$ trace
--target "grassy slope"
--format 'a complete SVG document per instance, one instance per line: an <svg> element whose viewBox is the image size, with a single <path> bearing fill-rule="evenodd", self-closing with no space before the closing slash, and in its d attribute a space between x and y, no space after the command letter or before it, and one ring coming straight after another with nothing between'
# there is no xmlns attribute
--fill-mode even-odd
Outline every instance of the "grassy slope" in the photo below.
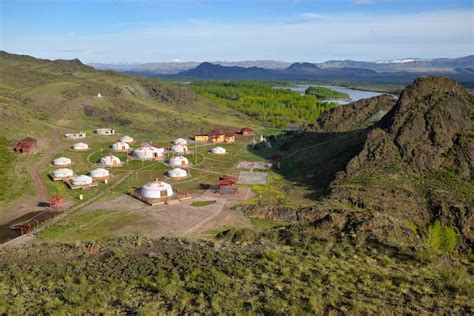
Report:
<svg viewBox="0 0 474 316"><path fill-rule="evenodd" d="M260 241L252 242L240 234L240 246L230 242L207 243L190 243L180 240L151 240L131 238L103 242L44 245L19 249L13 253L3 252L0 261L0 312L10 314L75 313L130 313L153 314L160 313L183 314L326 314L330 312L356 314L379 314L388 311L398 314L410 313L465 314L472 312L472 276L469 272L469 261L454 257L429 260L412 257L387 255L374 249L356 248L340 242L321 243L317 241L318 231L310 227L299 230L287 231L276 230Z"/></svg>
<svg viewBox="0 0 474 316"><path fill-rule="evenodd" d="M53 142L64 142L63 147L69 146L61 135L69 131L86 130L90 136L95 128L104 126L116 128L121 135L128 134L143 140L163 140L167 142L174 137L186 137L211 128L215 125L248 126L257 127L256 123L243 114L221 105L213 104L198 96L186 87L179 87L167 82L154 79L139 78L112 72L97 71L87 66L74 62L41 60L26 56L14 55L0 52L0 133L4 140L0 143L2 152L7 152L14 141L26 136L37 137L47 148ZM14 160L10 158L1 160L1 173L0 183L25 183L21 186L4 186L0 205L0 209L5 207L4 203L12 200L26 191L32 191L24 174L25 165L33 163L37 159L37 155ZM99 91L104 98L96 98ZM92 113L86 113L85 109L92 109Z"/></svg>

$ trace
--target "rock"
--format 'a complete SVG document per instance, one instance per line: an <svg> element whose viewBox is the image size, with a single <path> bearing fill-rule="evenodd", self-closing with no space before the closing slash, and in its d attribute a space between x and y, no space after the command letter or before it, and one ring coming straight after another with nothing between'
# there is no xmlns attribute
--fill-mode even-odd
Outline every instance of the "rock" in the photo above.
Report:
<svg viewBox="0 0 474 316"><path fill-rule="evenodd" d="M386 114L391 110L396 103L396 101L394 97L390 95L383 95L372 98L363 99L353 103L333 108L325 112L319 117L315 126L315 129L319 131L330 132L339 132L365 128L372 126L376 123Z"/></svg>

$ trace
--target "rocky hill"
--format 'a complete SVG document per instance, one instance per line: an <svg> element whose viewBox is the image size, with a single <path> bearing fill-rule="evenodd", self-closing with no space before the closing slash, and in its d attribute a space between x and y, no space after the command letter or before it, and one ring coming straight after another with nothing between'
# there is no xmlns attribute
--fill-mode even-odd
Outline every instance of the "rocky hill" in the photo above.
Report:
<svg viewBox="0 0 474 316"><path fill-rule="evenodd" d="M253 208L250 213L262 216L276 217L312 223L321 231L320 238L349 238L352 242L374 244L389 249L416 251L426 246L431 235L430 230L436 223L453 231L451 241L458 249L467 250L474 246L473 224L474 184L472 176L473 156L473 112L474 100L459 83L451 79L439 77L423 77L416 80L404 90L397 102L389 96L381 96L331 110L321 117L316 124L317 132L308 132L291 141L286 148L292 157L282 172L285 177L306 187L314 190L317 201L313 206L299 209L281 209L278 205ZM381 116L381 112L389 112L377 123L370 127Z"/></svg>

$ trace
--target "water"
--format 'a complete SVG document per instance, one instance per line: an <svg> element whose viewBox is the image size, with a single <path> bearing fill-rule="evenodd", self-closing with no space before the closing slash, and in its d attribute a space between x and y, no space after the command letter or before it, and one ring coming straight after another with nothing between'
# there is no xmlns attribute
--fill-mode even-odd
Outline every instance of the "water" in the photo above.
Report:
<svg viewBox="0 0 474 316"><path fill-rule="evenodd" d="M306 89L311 86L318 86L328 88L335 91L347 93L351 99L325 99L325 101L331 102L335 102L341 105L346 104L360 100L360 99L369 98L383 94L385 93L370 91L365 91L347 88L348 87L338 86L319 85L297 84L299 85L287 86L288 87L282 86L276 86L273 88L281 88L288 89L304 94Z"/></svg>

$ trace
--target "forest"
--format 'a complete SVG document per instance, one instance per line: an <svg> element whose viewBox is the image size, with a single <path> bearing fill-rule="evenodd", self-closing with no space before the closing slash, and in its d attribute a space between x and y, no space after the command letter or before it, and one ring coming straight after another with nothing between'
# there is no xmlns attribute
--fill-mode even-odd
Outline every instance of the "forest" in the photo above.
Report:
<svg viewBox="0 0 474 316"><path fill-rule="evenodd" d="M310 86L305 90L305 94L307 94L315 96L319 98L331 98L346 99L350 99L350 96L346 93L333 90L329 88L317 86Z"/></svg>
<svg viewBox="0 0 474 316"><path fill-rule="evenodd" d="M315 122L321 113L330 108L337 106L336 103L321 101L316 96L307 94L303 95L289 89L274 89L274 83L268 82L228 81L194 81L190 85L195 92L210 99L215 102L243 112L248 115L262 122L269 123L275 127L286 127L288 123L306 124Z"/></svg>

